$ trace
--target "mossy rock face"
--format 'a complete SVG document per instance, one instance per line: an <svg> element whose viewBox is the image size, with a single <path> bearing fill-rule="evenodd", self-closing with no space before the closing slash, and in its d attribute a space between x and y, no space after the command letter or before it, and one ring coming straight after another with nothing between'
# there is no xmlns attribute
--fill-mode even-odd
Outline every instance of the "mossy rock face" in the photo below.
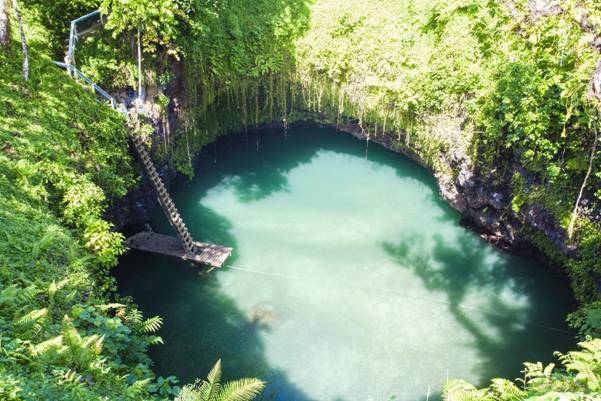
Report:
<svg viewBox="0 0 601 401"><path fill-rule="evenodd" d="M248 317L251 322L256 325L260 327L271 327L275 323L281 320L282 316L281 311L277 309L274 305L266 301L255 304L248 310Z"/></svg>

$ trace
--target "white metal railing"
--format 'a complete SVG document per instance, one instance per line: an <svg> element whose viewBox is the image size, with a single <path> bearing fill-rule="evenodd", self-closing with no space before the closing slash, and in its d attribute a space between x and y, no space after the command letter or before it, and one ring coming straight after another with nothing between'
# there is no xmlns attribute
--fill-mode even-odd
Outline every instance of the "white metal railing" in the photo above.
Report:
<svg viewBox="0 0 601 401"><path fill-rule="evenodd" d="M113 108L116 108L116 102L114 98L107 92L97 85L74 66L63 62L54 61L54 63L60 67L67 69L70 75L83 80L87 84L91 87L95 94L99 96L110 103Z"/></svg>
<svg viewBox="0 0 601 401"><path fill-rule="evenodd" d="M75 57L74 59L76 45L79 38L79 35L77 29L78 24L88 19L100 16L100 10L96 10L94 11L71 21L70 26L70 31L69 42L66 59L66 63L73 65L75 64ZM81 33L84 34L85 32Z"/></svg>
<svg viewBox="0 0 601 401"><path fill-rule="evenodd" d="M76 79L80 79L86 83L91 88L94 93L98 98L97 101L107 101L114 110L118 111L123 114L126 119L129 120L129 112L125 109L120 109L114 97L100 87L87 77L73 65L62 62L54 61L57 66L64 68L68 71L70 75Z"/></svg>

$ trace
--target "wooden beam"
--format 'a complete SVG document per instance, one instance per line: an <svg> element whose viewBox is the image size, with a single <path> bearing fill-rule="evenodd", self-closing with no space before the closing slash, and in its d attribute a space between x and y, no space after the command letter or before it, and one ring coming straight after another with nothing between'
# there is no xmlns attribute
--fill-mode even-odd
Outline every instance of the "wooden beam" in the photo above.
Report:
<svg viewBox="0 0 601 401"><path fill-rule="evenodd" d="M178 238L147 231L143 231L127 239L126 243L129 248L159 254L175 257L198 264L210 266L214 268L222 267L227 258L231 255L233 248L217 245L199 242L195 242L197 252L193 255L187 254Z"/></svg>

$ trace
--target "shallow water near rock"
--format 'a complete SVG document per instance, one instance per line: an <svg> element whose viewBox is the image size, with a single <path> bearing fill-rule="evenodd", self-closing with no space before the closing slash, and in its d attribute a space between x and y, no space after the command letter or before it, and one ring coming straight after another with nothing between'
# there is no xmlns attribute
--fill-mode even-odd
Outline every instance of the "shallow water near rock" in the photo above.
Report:
<svg viewBox="0 0 601 401"><path fill-rule="evenodd" d="M185 383L206 375L217 359L222 358L225 380L251 376L261 378L269 383L261 399L293 401L374 400L438 400L446 378L461 378L483 386L491 377L519 377L523 361L553 362L553 350L565 352L575 345L563 318L574 306L567 283L536 261L503 253L459 225L460 216L441 201L432 175L408 159L370 143L367 155L365 143L331 129L297 128L287 134L263 132L229 136L206 148L196 168L196 176L172 195L196 239L235 247L235 252L223 268L201 277L196 267L170 258L130 251L115 270L121 294L133 296L146 315L161 315L166 323L160 333L166 343L150 350L158 375L176 375ZM163 216L157 212L152 225L160 233L172 233Z"/></svg>

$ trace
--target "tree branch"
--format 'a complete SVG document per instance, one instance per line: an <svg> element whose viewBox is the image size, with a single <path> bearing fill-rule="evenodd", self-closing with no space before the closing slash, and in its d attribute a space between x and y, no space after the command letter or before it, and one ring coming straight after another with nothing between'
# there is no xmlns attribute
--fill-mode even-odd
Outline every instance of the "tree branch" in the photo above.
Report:
<svg viewBox="0 0 601 401"><path fill-rule="evenodd" d="M593 169L593 166L596 154L599 137L596 122L593 122L593 129L595 136L593 145L591 151L589 162L589 166L587 172L580 189L572 214L568 228L568 238L571 240L573 236L574 232L575 225L578 213L578 210L582 196Z"/></svg>

